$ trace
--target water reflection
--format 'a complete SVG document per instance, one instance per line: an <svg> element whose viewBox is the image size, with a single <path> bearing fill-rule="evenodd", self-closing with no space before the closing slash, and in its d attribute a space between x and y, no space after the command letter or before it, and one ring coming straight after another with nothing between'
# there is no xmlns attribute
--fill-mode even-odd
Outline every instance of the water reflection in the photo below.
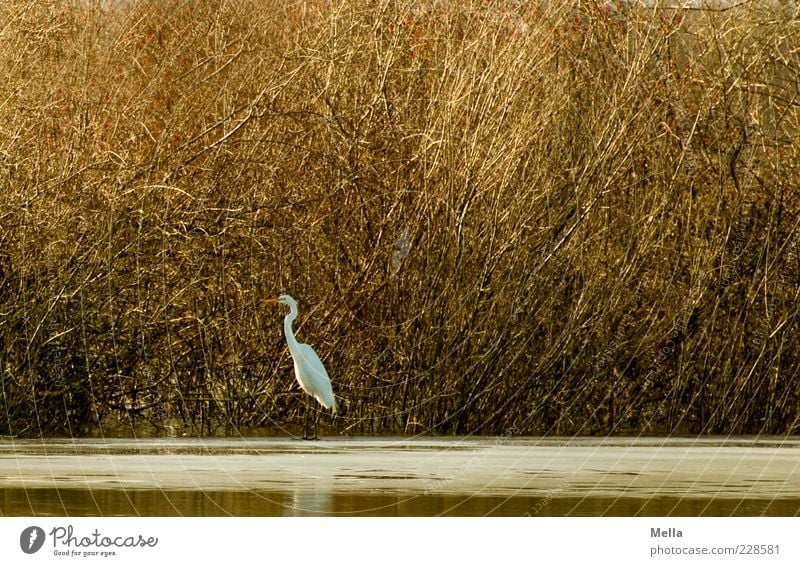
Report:
<svg viewBox="0 0 800 566"><path fill-rule="evenodd" d="M321 491L316 493L303 492L287 493L243 491L162 491L146 490L126 491L116 490L34 489L0 489L0 515L7 516L230 516L253 517L286 516L541 516L800 516L800 508L796 500L735 498L729 499L705 499L666 497L642 498L574 497L549 499L533 497L482 497L463 495L434 495L344 494Z"/></svg>
<svg viewBox="0 0 800 566"><path fill-rule="evenodd" d="M333 514L335 510L333 498L333 482L329 479L322 480L313 488L293 491L285 500L291 504L285 506L281 514L285 516L325 516Z"/></svg>

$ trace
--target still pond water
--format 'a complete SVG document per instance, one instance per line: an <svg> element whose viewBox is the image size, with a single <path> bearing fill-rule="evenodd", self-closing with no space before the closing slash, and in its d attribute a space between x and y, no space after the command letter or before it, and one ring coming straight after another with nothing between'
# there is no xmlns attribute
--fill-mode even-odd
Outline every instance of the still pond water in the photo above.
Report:
<svg viewBox="0 0 800 566"><path fill-rule="evenodd" d="M361 438L304 441L270 438L102 440L0 440L0 516L524 516L800 516L800 440L781 438L603 438Z"/></svg>

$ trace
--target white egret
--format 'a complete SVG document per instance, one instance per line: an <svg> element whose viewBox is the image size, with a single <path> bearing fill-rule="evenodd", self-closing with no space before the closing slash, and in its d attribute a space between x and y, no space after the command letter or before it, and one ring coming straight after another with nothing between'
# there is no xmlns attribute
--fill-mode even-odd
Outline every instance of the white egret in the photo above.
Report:
<svg viewBox="0 0 800 566"><path fill-rule="evenodd" d="M298 314L297 303L291 296L284 294L277 298L268 300L267 302L276 302L290 307L290 311L284 320L284 328L287 344L294 363L295 376L302 389L326 408L331 409L334 416L338 411L338 406L334 397L330 380L324 365L312 347L304 343L298 343L293 332L292 325ZM308 437L308 415L310 408L306 398L306 414L303 439L316 439L316 416L314 422L314 437Z"/></svg>

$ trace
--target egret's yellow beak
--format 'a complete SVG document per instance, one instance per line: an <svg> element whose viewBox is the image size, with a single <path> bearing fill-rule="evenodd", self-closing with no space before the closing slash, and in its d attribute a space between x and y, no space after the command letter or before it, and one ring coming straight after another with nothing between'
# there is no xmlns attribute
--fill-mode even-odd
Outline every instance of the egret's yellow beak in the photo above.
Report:
<svg viewBox="0 0 800 566"><path fill-rule="evenodd" d="M276 303L278 302L278 298L273 298L265 300L265 303Z"/></svg>

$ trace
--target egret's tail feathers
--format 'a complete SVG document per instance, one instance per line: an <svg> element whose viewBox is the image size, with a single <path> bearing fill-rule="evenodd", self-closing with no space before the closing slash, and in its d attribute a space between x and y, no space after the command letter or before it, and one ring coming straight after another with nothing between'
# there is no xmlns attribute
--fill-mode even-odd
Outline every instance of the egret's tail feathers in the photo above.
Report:
<svg viewBox="0 0 800 566"><path fill-rule="evenodd" d="M331 410L333 415L336 415L338 412L338 405L335 399L332 394L327 398L325 403L322 404L327 408Z"/></svg>
<svg viewBox="0 0 800 566"><path fill-rule="evenodd" d="M327 396L319 395L315 395L315 397L319 403L327 409L330 409L335 416L338 412L338 406L336 401L332 393Z"/></svg>

